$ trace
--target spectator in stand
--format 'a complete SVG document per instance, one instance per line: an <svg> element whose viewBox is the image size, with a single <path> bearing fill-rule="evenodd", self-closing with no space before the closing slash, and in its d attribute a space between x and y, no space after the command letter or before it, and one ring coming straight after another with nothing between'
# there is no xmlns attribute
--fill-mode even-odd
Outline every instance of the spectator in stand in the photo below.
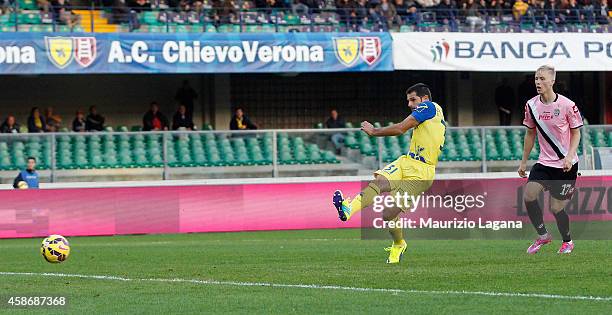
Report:
<svg viewBox="0 0 612 315"><path fill-rule="evenodd" d="M230 125L230 130L254 130L258 128L256 124L255 124L244 114L243 109L239 107L240 108L236 108L234 116L231 118Z"/></svg>
<svg viewBox="0 0 612 315"><path fill-rule="evenodd" d="M489 13L489 8L490 10L489 3L485 0L480 0L478 6L478 12L480 13L480 17L482 18L485 23L486 21L486 19Z"/></svg>
<svg viewBox="0 0 612 315"><path fill-rule="evenodd" d="M441 1L442 0L416 0L416 1L421 7L421 8L425 9L429 8L433 8L439 5Z"/></svg>
<svg viewBox="0 0 612 315"><path fill-rule="evenodd" d="M194 102L198 97L197 93L189 84L188 80L184 80L181 87L177 90L175 95L175 99L179 104L183 104L186 108L187 114L191 119L193 117L194 109Z"/></svg>
<svg viewBox="0 0 612 315"><path fill-rule="evenodd" d="M89 131L101 131L104 129L104 125L105 119L102 115L98 114L97 109L94 105L89 108L89 113L86 118L86 130Z"/></svg>
<svg viewBox="0 0 612 315"><path fill-rule="evenodd" d="M357 0L357 3L355 4L354 15L357 24L362 25L364 25L368 23L370 14L370 8L368 3L367 0Z"/></svg>
<svg viewBox="0 0 612 315"><path fill-rule="evenodd" d="M190 130L194 130L194 124L192 119L187 113L186 106L181 104L178 108L177 112L174 114L173 119L172 129L174 130L183 129Z"/></svg>
<svg viewBox="0 0 612 315"><path fill-rule="evenodd" d="M585 21L589 24L593 24L595 23L595 19L594 14L595 7L592 0L582 0L581 3L582 20L587 20Z"/></svg>
<svg viewBox="0 0 612 315"><path fill-rule="evenodd" d="M531 14L532 20L534 25L544 27L542 28L547 28L549 24L546 9L546 0L533 0L533 4L528 11L528 14Z"/></svg>
<svg viewBox="0 0 612 315"><path fill-rule="evenodd" d="M42 116L38 107L34 107L31 109L31 113L28 119L28 132L31 133L42 133L46 131L47 129L46 122L43 116Z"/></svg>
<svg viewBox="0 0 612 315"><path fill-rule="evenodd" d="M394 5L387 0L381 0L380 4L375 7L375 11L380 20L382 24L384 29L387 30L393 28L393 25L397 23L398 25L398 18L396 9Z"/></svg>
<svg viewBox="0 0 612 315"><path fill-rule="evenodd" d="M523 15L525 15L529 7L527 3L522 0L516 0L512 8L513 15L515 23L516 22L520 22Z"/></svg>
<svg viewBox="0 0 612 315"><path fill-rule="evenodd" d="M213 3L214 14L213 18L216 24L226 24L231 22L235 18L236 14L235 9L233 5L231 0L219 0Z"/></svg>
<svg viewBox="0 0 612 315"><path fill-rule="evenodd" d="M128 3L124 0L114 0L111 9L111 13L109 21L111 23L121 24L122 23L127 23L129 22L129 18L130 10L128 7Z"/></svg>
<svg viewBox="0 0 612 315"><path fill-rule="evenodd" d="M159 105L155 102L150 103L150 110L146 112L143 118L143 126L142 131L155 131L168 130L168 120L165 115L159 111Z"/></svg>
<svg viewBox="0 0 612 315"><path fill-rule="evenodd" d="M397 10L398 20L401 24L405 24L409 25L413 24L417 24L417 3L413 0L395 0L394 3L396 10Z"/></svg>
<svg viewBox="0 0 612 315"><path fill-rule="evenodd" d="M569 2L566 8L563 12L566 17L566 22L570 24L576 24L580 23L582 19L581 8L579 4L578 4L576 0L569 0Z"/></svg>
<svg viewBox="0 0 612 315"><path fill-rule="evenodd" d="M548 22L552 24L555 29L557 25L560 25L564 23L564 18L560 15L560 11L559 6L557 0L548 0L545 4L544 9L546 13Z"/></svg>
<svg viewBox="0 0 612 315"><path fill-rule="evenodd" d="M241 10L251 10L255 9L255 6L253 2L251 1L242 1L242 3L240 7Z"/></svg>
<svg viewBox="0 0 612 315"><path fill-rule="evenodd" d="M51 2L47 0L37 0L37 5L40 10L45 13L46 13L50 12L51 8Z"/></svg>
<svg viewBox="0 0 612 315"><path fill-rule="evenodd" d="M281 9L285 8L285 6L283 0L266 0L261 8L274 9Z"/></svg>
<svg viewBox="0 0 612 315"><path fill-rule="evenodd" d="M491 0L490 4L489 5L489 11L488 13L491 18L498 22L501 21L503 14L503 9L504 1L502 0Z"/></svg>
<svg viewBox="0 0 612 315"><path fill-rule="evenodd" d="M131 30L138 29L140 28L140 22L138 18L139 11L129 7L133 5L137 6L138 4L129 0L114 0L113 5L111 12L112 13L111 18L112 18L111 23L115 24L119 24L128 23Z"/></svg>
<svg viewBox="0 0 612 315"><path fill-rule="evenodd" d="M481 28L485 24L483 19L481 15L480 5L473 0L467 0L467 2L464 2L462 6L462 12L466 19L472 31L476 30L476 27Z"/></svg>
<svg viewBox="0 0 612 315"><path fill-rule="evenodd" d="M340 18L340 22L344 23L352 28L356 25L356 21L355 14L356 3L352 0L340 0L336 2L337 12Z"/></svg>
<svg viewBox="0 0 612 315"><path fill-rule="evenodd" d="M180 0L178 4L178 9L182 12L188 12L192 10L192 5L190 0Z"/></svg>
<svg viewBox="0 0 612 315"><path fill-rule="evenodd" d="M455 2L451 0L444 0L436 7L437 9L436 16L439 24L447 25L453 30L457 30L457 22L458 10L457 6Z"/></svg>
<svg viewBox="0 0 612 315"><path fill-rule="evenodd" d="M291 4L292 13L295 15L306 15L308 14L310 9L308 5L307 6L308 1L306 0L293 0Z"/></svg>
<svg viewBox="0 0 612 315"><path fill-rule="evenodd" d="M151 4L146 0L130 0L128 3L131 10L136 13L140 13L151 10Z"/></svg>
<svg viewBox="0 0 612 315"><path fill-rule="evenodd" d="M80 15L74 14L72 11L72 6L68 0L53 0L52 4L54 16L57 20L56 21L69 26L71 28L72 28L79 23L81 18Z"/></svg>
<svg viewBox="0 0 612 315"><path fill-rule="evenodd" d="M3 133L19 133L19 128L20 126L16 123L16 119L13 115L9 115L0 127L0 132Z"/></svg>
<svg viewBox="0 0 612 315"><path fill-rule="evenodd" d="M340 128L345 128L346 124L343 118L340 117L336 109L331 109L330 116L327 120L325 124L327 128L331 129ZM334 145L337 154L340 154L340 150L343 144L344 140L344 135L341 133L335 133L331 136L331 140Z"/></svg>
<svg viewBox="0 0 612 315"><path fill-rule="evenodd" d="M47 126L47 131L52 132L56 132L60 130L62 120L61 116L57 114L54 114L53 108L48 106L45 110L45 119Z"/></svg>
<svg viewBox="0 0 612 315"><path fill-rule="evenodd" d="M595 6L594 13L596 22L600 24L609 24L610 20L608 16L609 9L608 4L608 0L598 0Z"/></svg>
<svg viewBox="0 0 612 315"><path fill-rule="evenodd" d="M72 123L72 131L77 132L85 132L86 130L86 120L83 111L79 110L76 112L76 116L74 119Z"/></svg>
<svg viewBox="0 0 612 315"><path fill-rule="evenodd" d="M199 18L199 16L200 12L201 13L204 6L204 4L202 0L194 0L192 1L193 13L194 11ZM243 5L248 2L244 1L242 1Z"/></svg>

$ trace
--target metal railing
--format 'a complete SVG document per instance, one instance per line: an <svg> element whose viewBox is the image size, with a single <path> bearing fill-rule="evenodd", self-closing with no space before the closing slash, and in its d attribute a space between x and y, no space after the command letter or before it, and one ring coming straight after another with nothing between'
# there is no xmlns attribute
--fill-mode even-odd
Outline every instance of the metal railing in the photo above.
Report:
<svg viewBox="0 0 612 315"><path fill-rule="evenodd" d="M361 169L380 169L400 155L407 154L409 148L406 143L409 139L405 138L398 154L384 143L391 140L380 137L373 140L357 128L338 129L287 129L240 131L162 131L140 132L52 133L0 134L0 170L14 170L24 167L27 156L36 156L42 169L49 169L51 181L55 181L57 171L63 169L73 169L82 167L87 169L136 168L163 168L163 179L167 179L171 170L187 167L204 167L201 172L216 166L263 166L269 176L278 177L282 166L303 164L303 170L308 170L314 164L336 163L341 164L352 163ZM454 143L462 144L466 137L481 143L471 143L468 149L471 158L467 159L472 168L476 167L481 172L489 172L491 166L502 161L515 161L517 168L522 151L524 127L510 126L506 127L448 127L446 137ZM611 146L612 125L589 125L582 128L582 139L579 151L582 163L581 168L594 169L593 158L589 156L593 146ZM352 150L345 141L339 148L342 154L337 155L332 152L337 149L331 139L334 134L343 135L345 140L351 137L360 137L362 144ZM446 154L452 154L448 140L439 161L467 161L459 155L450 160ZM491 141L503 141L501 150L512 150L509 156L499 152L494 156L498 144ZM334 167L321 167L333 173ZM231 171L241 172L242 167ZM395 149L400 142L395 141Z"/></svg>
<svg viewBox="0 0 612 315"><path fill-rule="evenodd" d="M509 31L538 30L555 32L572 31L584 31L579 26L585 26L588 30L608 32L611 19L595 7L583 7L575 9L552 9L530 6L526 13L521 15L508 8L479 8L475 10L459 8L420 8L412 11L407 8L397 10L397 15L389 16L376 8L306 8L302 6L268 9L252 8L252 1L237 1L234 7L215 8L206 4L201 7L183 7L175 8L164 5L141 7L118 6L114 7L98 7L93 3L89 6L70 6L70 10L89 11L89 31L96 32L95 12L101 11L111 24L123 25L126 32L139 31L143 25L151 25L158 32L182 32L180 26L189 26L192 32L207 32L212 28L227 32L248 32L252 26L266 26L265 31L281 32L354 31L403 31L405 26L410 31L436 31L438 27L446 31ZM13 25L15 31L21 31L20 25L31 24L51 25L52 31L84 31L79 27L66 28L66 20L73 16L75 24L81 24L76 14L60 13L59 9L52 6L20 8L20 1L8 5L7 22ZM33 10L41 10L38 19ZM32 14L37 23L33 23L28 14Z"/></svg>

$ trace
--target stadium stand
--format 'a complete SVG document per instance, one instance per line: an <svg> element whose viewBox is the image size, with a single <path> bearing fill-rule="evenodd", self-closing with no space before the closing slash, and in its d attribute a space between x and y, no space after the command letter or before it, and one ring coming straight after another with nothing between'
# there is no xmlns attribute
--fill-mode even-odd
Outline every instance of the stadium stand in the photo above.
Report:
<svg viewBox="0 0 612 315"><path fill-rule="evenodd" d="M148 134L138 133L107 132L91 134L59 134L55 137L56 163L57 169L144 168L163 167L163 135L159 133ZM270 165L272 161L272 136L269 132L260 136L232 137L225 133L212 133L198 133L168 134L167 152L168 166L173 167L194 167ZM39 161L39 169L48 169L51 165L51 147L50 138L30 135L16 135L0 138L0 170L14 170L23 167L27 156L35 156ZM316 144L306 142L300 137L289 136L281 133L278 137L278 156L280 164L312 164L341 163L331 151L323 150ZM120 127L119 130L127 131L127 127Z"/></svg>
<svg viewBox="0 0 612 315"><path fill-rule="evenodd" d="M477 128L448 128L440 161L482 161L482 141L481 130ZM497 161L520 160L522 157L524 129L520 128L513 129L505 128L485 130L486 159L490 161ZM347 149L358 151L364 157L377 155L377 138L369 137L360 131L346 133L344 144ZM403 153L410 143L411 131L403 135L395 137L385 137L383 141L383 162L390 162ZM612 146L612 132L606 133L604 129L599 127L589 127L589 132L584 133L585 146L603 147ZM539 147L538 142L530 155L531 160L537 159ZM578 149L578 153L582 154L582 143ZM322 127L322 123L317 123L315 127ZM353 126L352 122L347 124L349 128ZM375 126L382 126L378 121Z"/></svg>
<svg viewBox="0 0 612 315"><path fill-rule="evenodd" d="M55 137L56 167L60 169L150 168L163 166L163 137L167 136L167 158L169 167L205 167L270 165L272 161L272 133L267 133L241 137L232 136L223 132L160 133L127 133L127 126L117 128L120 132L106 132L89 134L61 133ZM52 166L51 151L51 138L47 136L24 134L0 136L0 170L16 170L24 166L26 156L35 156L39 161L39 169L48 169ZM324 142L280 132L277 141L278 161L280 165L340 164L343 158L324 148L332 145L325 135ZM465 162L482 160L482 147L481 128L448 128L441 162ZM486 157L487 161L504 161L521 160L524 129L519 127L514 129L502 128L485 130ZM377 156L377 138L369 137L360 131L347 131L345 139L345 156L358 154L358 160ZM403 153L409 145L411 132L401 136L383 138L383 162L390 162ZM589 126L583 137L586 147L612 147L612 132L597 126ZM537 143L529 158L535 160L539 151ZM582 143L579 147L579 154L582 154Z"/></svg>
<svg viewBox="0 0 612 315"><path fill-rule="evenodd" d="M388 5L394 8L389 12L381 6L380 1L312 1L311 7L301 12L291 8L291 3L283 1L273 7L269 4L256 6L259 2L245 1L203 1L201 7L180 6L170 8L164 1L144 2L142 6L120 7L86 7L72 6L74 14L79 16L79 25L71 27L62 24L53 11L40 8L34 0L19 0L10 6L0 17L0 32L18 31L33 32L142 32L146 33L175 32L190 32L194 33L211 32L290 32L389 31L412 32L417 31L506 32L611 32L610 23L612 14L608 5L601 0L592 2L579 1L573 5L559 1L554 8L540 0L528 0L526 10L514 10L514 0L502 5L486 1L484 6L477 2L470 4L466 2L444 1L435 6L423 7L416 1L395 0Z"/></svg>

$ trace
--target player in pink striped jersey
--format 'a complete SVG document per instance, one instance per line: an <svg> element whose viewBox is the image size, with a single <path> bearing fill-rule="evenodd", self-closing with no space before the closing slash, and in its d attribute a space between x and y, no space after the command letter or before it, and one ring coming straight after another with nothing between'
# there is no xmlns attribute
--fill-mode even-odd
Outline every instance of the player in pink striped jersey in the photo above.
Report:
<svg viewBox="0 0 612 315"><path fill-rule="evenodd" d="M559 253L567 254L572 252L574 245L570 236L569 218L564 208L572 197L578 172L578 159L577 150L581 134L579 129L583 124L580 113L576 105L571 100L564 96L554 92L553 87L555 80L555 67L545 65L538 68L535 74L535 84L538 95L528 101L525 107L525 116L523 123L528 129L525 136L523 157L517 172L522 178L527 177L526 170L526 162L533 147L536 134L540 145L540 154L537 162L532 168L530 172L524 195L524 200L529 217L539 236L527 251L530 255L537 253L543 245L550 243L552 239L543 222L543 213L537 199L539 193L545 189L551 192L550 210L555 216L558 228L563 240Z"/></svg>

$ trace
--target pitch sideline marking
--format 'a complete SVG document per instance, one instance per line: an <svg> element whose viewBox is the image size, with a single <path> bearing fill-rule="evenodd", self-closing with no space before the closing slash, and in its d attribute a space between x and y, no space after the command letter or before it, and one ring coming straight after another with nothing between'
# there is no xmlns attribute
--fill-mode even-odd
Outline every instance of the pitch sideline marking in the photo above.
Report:
<svg viewBox="0 0 612 315"><path fill-rule="evenodd" d="M79 243L79 247L129 247L148 246L152 245L161 246L190 246L194 244L227 242L227 240L214 239L210 240L190 241L146 241L124 242L119 243L107 242L96 243L96 242ZM291 241L307 242L311 241L315 242L334 241L357 241L362 240L359 238L304 238L300 239L291 239ZM269 242L271 239L239 239L233 240L232 238L231 242ZM0 245L0 249L7 248L23 248L23 244L11 244L7 245Z"/></svg>
<svg viewBox="0 0 612 315"><path fill-rule="evenodd" d="M577 300L600 301L612 301L612 297L582 296L570 296L551 294L527 293L491 292L475 291L452 291L414 290L394 289L353 287L329 285L303 284L286 284L250 282L223 281L173 278L129 278L117 276L50 273L14 272L0 272L0 275L9 276L29 276L90 279L101 280L111 280L129 282L138 282L142 281L151 282L165 282L188 283L210 285L245 286L254 287L293 288L340 290L370 292L397 293L429 294L436 295L466 295L504 297L516 297Z"/></svg>

